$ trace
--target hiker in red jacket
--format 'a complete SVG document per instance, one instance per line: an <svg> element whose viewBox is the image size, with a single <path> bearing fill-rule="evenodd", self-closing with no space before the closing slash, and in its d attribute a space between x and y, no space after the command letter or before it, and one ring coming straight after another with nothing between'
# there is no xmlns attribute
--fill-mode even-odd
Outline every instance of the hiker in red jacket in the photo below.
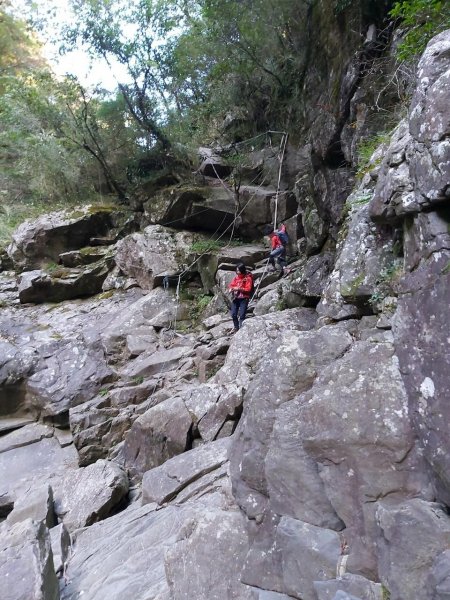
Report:
<svg viewBox="0 0 450 600"><path fill-rule="evenodd" d="M282 240L287 238L286 229L283 224L279 230L274 230L269 226L265 229L265 233L269 238L271 245L271 251L268 259L273 271L276 271L275 262L276 258L281 270L280 277L284 276L286 269L286 247Z"/></svg>
<svg viewBox="0 0 450 600"><path fill-rule="evenodd" d="M253 287L253 277L244 264L242 263L237 265L236 271L236 275L231 282L229 286L229 289L233 297L231 308L231 314L234 325L234 332L237 332L242 325L245 318L249 301Z"/></svg>

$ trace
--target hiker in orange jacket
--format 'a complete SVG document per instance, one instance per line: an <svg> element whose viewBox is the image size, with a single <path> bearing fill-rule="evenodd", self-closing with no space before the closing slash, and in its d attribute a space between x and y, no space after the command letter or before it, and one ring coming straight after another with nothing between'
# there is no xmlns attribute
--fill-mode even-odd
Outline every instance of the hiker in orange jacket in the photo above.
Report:
<svg viewBox="0 0 450 600"><path fill-rule="evenodd" d="M231 282L229 286L229 289L233 297L231 305L231 314L234 326L234 332L237 332L242 325L245 318L253 286L253 277L244 264L241 263L237 265L236 271L236 275Z"/></svg>

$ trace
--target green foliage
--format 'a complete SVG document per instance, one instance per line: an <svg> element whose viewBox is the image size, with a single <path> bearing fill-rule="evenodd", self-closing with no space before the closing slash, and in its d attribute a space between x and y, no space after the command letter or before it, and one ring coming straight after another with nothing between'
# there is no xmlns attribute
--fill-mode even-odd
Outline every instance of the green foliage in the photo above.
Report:
<svg viewBox="0 0 450 600"><path fill-rule="evenodd" d="M193 243L190 248L190 252L200 254L208 253L212 252L216 252L222 248L225 244L218 240L200 240Z"/></svg>
<svg viewBox="0 0 450 600"><path fill-rule="evenodd" d="M40 53L40 46L36 38L30 35L29 31L25 22L14 17L4 9L11 8L11 3L3 1L0 4L0 76L13 75L23 70L42 66L43 62Z"/></svg>
<svg viewBox="0 0 450 600"><path fill-rule="evenodd" d="M395 2L389 16L395 19L399 19L401 23L407 30L405 37L398 49L398 56L400 60L405 61L412 59L423 51L426 45L431 38L438 33L450 27L450 3L446 0L403 0Z"/></svg>
<svg viewBox="0 0 450 600"><path fill-rule="evenodd" d="M362 179L364 175L380 163L383 157L381 157L375 162L371 162L371 157L380 145L388 143L390 138L390 133L386 132L382 132L361 142L358 147L357 151L358 161L358 169L356 175L357 179Z"/></svg>
<svg viewBox="0 0 450 600"><path fill-rule="evenodd" d="M373 194L370 192L362 192L354 195L350 195L347 200L351 206L362 206L369 203L371 201Z"/></svg>
<svg viewBox="0 0 450 600"><path fill-rule="evenodd" d="M191 320L194 324L198 322L201 316L211 301L212 297L208 295L201 294L196 297L192 303L189 311L189 315Z"/></svg>
<svg viewBox="0 0 450 600"><path fill-rule="evenodd" d="M228 246L237 246L242 245L242 241L239 239L235 239L231 241L227 239L219 240L210 239L208 240L200 240L196 241L192 244L190 248L190 252L198 254L212 253L217 252L221 249Z"/></svg>
<svg viewBox="0 0 450 600"><path fill-rule="evenodd" d="M210 303L212 296L203 293L201 289L196 288L192 288L188 286L182 286L180 293L180 299L188 305L188 311L190 323L186 324L186 328L190 328L190 326L196 325L204 311ZM178 322L178 327L179 329L183 328L183 324Z"/></svg>
<svg viewBox="0 0 450 600"><path fill-rule="evenodd" d="M95 192L94 187L99 181L98 167L94 164L94 157L86 153L86 140L79 136L76 115L82 113L86 106L81 102L80 87L70 80L57 80L47 67L40 54L40 47L23 22L0 9L0 35L0 46L4 52L0 57L0 184L0 192L3 198L0 234L4 239L11 229L25 217L32 217L42 212L42 204L47 210L91 197Z"/></svg>
<svg viewBox="0 0 450 600"><path fill-rule="evenodd" d="M388 296L396 296L397 294L396 288L399 280L403 273L403 260L399 258L395 258L391 263L381 270L380 274L377 280L375 290L368 302L375 308L382 300Z"/></svg>
<svg viewBox="0 0 450 600"><path fill-rule="evenodd" d="M211 301L212 297L208 295L201 295L197 300L197 309L199 313L202 313L207 307Z"/></svg>
<svg viewBox="0 0 450 600"><path fill-rule="evenodd" d="M442 269L441 273L444 275L450 273L450 262Z"/></svg>
<svg viewBox="0 0 450 600"><path fill-rule="evenodd" d="M382 586L382 600L390 600L391 596L391 595L388 589L383 585Z"/></svg>
<svg viewBox="0 0 450 600"><path fill-rule="evenodd" d="M338 15L343 12L352 5L353 0L335 0L334 7L334 11L335 15Z"/></svg>

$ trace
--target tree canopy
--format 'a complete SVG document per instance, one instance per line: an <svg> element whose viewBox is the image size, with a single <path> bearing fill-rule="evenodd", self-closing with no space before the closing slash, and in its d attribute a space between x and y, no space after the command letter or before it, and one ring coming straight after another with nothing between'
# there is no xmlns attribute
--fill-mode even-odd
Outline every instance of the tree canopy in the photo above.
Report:
<svg viewBox="0 0 450 600"><path fill-rule="evenodd" d="M0 107L1 189L8 198L59 201L88 195L103 190L126 202L136 184L156 169L169 169L186 164L195 147L230 137L231 142L268 129L290 129L301 121L304 78L310 61L309 49L314 38L312 14L318 0L98 0L68 0L76 18L63 23L57 33L52 15L52 34L62 53L81 47L112 71L119 63L127 75L117 79L117 88L112 93L100 89L88 90L72 77L56 78L42 57L38 40L29 24L16 16L10 1L0 0ZM391 15L405 27L406 35L401 57L421 49L423 40L450 23L449 7L440 0L401 1L393 2ZM354 4L347 0L334 2L331 18L339 19Z"/></svg>

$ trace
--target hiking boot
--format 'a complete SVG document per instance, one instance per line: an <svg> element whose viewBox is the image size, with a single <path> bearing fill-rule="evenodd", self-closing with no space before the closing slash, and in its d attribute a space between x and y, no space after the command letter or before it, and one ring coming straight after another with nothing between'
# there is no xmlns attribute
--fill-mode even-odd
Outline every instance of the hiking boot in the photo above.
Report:
<svg viewBox="0 0 450 600"><path fill-rule="evenodd" d="M234 334L238 332L240 330L238 328L234 328L232 332L232 334Z"/></svg>

